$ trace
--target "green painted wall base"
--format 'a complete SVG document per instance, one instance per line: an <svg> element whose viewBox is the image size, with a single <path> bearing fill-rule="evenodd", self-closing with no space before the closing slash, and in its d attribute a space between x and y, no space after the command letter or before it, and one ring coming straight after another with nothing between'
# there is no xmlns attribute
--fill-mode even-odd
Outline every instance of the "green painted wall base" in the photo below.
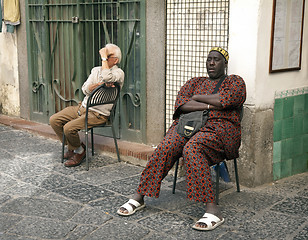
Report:
<svg viewBox="0 0 308 240"><path fill-rule="evenodd" d="M285 92L275 99L274 112L273 153L273 176L274 180L280 179L286 177L296 174L308 171L308 97L307 88L302 89L290 90Z"/></svg>

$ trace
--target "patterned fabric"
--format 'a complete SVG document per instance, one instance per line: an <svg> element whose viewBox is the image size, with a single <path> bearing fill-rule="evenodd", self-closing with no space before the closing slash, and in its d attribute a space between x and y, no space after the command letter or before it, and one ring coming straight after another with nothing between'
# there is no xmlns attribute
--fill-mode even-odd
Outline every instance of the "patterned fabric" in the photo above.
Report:
<svg viewBox="0 0 308 240"><path fill-rule="evenodd" d="M210 111L207 124L200 131L207 131L209 128L214 130L218 135L223 143L227 160L238 157L238 149L240 146L241 133L240 124L240 117L241 107L246 98L246 87L245 83L241 77L236 75L230 75L225 78L219 89L220 101L223 107L223 111L215 110ZM199 78L194 78L186 82L181 89L177 97L175 105L175 112L172 119L177 119L181 113L179 109L180 106L189 101L192 96L198 94L210 94L213 92L217 82L213 81L206 77L197 77Z"/></svg>
<svg viewBox="0 0 308 240"><path fill-rule="evenodd" d="M177 133L176 128L178 122L178 118L181 113L179 107L190 100L191 97L196 94L212 94L217 82L205 77L194 78L186 82L178 94L175 105L174 121L162 141L154 152L141 175L141 179L137 191L138 193L152 197L159 197L161 183L177 159L182 156L185 162L187 189L187 196L191 200L206 202L214 202L214 195L211 181L210 166L227 159L238 157L238 149L240 145L241 134L240 129L240 108L244 102L246 97L246 89L245 84L242 78L236 75L230 75L224 81L219 89L220 101L224 109L219 111L214 109L210 111L208 122L199 132L189 139L182 137Z"/></svg>

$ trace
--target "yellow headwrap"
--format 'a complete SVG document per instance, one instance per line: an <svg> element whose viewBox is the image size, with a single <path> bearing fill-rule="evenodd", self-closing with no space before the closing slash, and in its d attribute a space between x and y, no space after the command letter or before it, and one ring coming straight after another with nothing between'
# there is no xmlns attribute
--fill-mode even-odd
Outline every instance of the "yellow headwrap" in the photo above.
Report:
<svg viewBox="0 0 308 240"><path fill-rule="evenodd" d="M223 56L228 63L229 57L229 56L228 52L224 49L220 47L213 47L212 49L211 47L210 53L212 51L216 51L223 55Z"/></svg>

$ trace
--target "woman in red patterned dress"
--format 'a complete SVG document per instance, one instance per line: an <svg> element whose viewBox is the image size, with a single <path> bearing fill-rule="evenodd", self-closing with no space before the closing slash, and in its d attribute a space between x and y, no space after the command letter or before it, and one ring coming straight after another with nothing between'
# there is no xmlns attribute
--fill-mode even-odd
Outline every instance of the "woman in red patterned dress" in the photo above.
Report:
<svg viewBox="0 0 308 240"><path fill-rule="evenodd" d="M118 210L118 214L124 216L129 216L145 206L144 201L144 196L155 197L159 197L159 194L162 181L179 157L183 156L186 171L187 195L190 200L205 202L206 208L204 216L196 222L193 228L199 230L211 230L221 225L224 221L219 209L215 202L215 196L212 187L210 166L223 161L223 160L237 158L241 140L240 114L242 106L246 98L246 88L244 80L240 76L234 75L226 76L216 94L212 94L217 83L225 74L226 69L229 57L227 51L219 47L216 47L211 49L208 55L206 65L209 77L198 77L190 79L183 85L178 94L175 105L175 111L173 117L174 121L162 141L158 146L150 159L142 173L140 183L134 196ZM189 139L180 136L177 132L178 119L181 114L196 111L210 109L208 121L203 128Z"/></svg>

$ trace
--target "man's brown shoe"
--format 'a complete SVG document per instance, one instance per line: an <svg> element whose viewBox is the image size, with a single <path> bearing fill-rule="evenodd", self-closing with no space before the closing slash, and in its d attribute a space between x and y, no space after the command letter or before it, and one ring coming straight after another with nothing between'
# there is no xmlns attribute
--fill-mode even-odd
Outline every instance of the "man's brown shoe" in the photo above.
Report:
<svg viewBox="0 0 308 240"><path fill-rule="evenodd" d="M64 166L69 167L74 167L80 165L82 161L85 157L86 155L85 146L82 142L81 145L82 146L84 150L83 153L79 154L75 153L73 153L73 156L67 160L64 164Z"/></svg>
<svg viewBox="0 0 308 240"><path fill-rule="evenodd" d="M73 157L72 157L65 162L64 165L66 167L74 167L80 165L83 159L84 159L86 155L86 151L84 151L84 152L80 154L74 153Z"/></svg>
<svg viewBox="0 0 308 240"><path fill-rule="evenodd" d="M69 158L73 157L74 153L73 150L69 150L64 154L63 158L66 159L71 159Z"/></svg>

